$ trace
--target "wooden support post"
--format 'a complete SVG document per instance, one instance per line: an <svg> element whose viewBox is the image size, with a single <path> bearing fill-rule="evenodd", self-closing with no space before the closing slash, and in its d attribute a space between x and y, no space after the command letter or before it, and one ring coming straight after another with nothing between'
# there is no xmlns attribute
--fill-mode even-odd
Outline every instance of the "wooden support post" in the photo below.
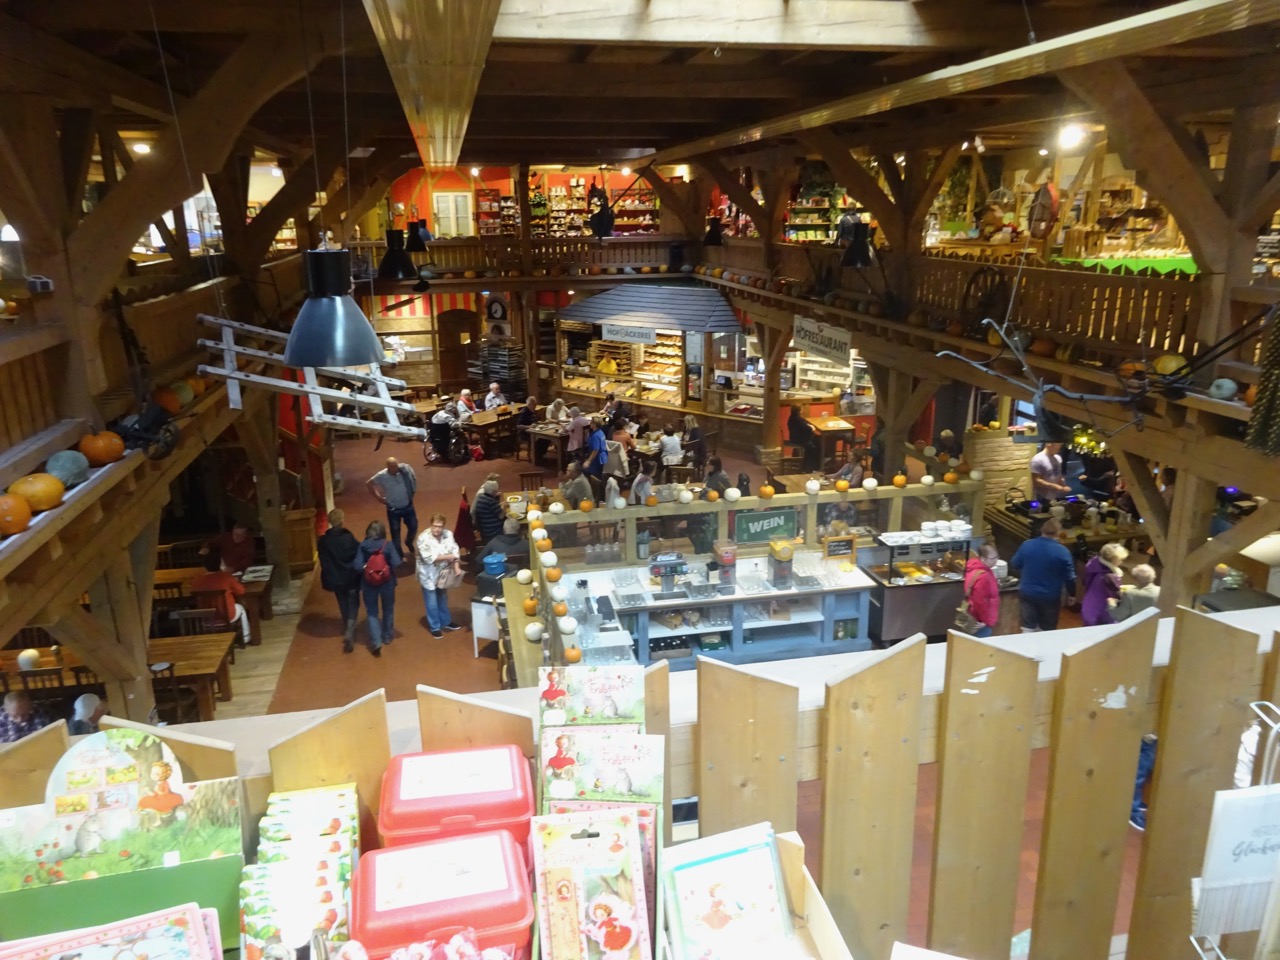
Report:
<svg viewBox="0 0 1280 960"><path fill-rule="evenodd" d="M1038 667L1035 659L953 632L948 639L947 675L942 697L938 741L938 784L929 910L928 948L977 960L1007 960L1021 870L1021 831L1009 827L1022 821L1029 777Z"/></svg>
<svg viewBox="0 0 1280 960"><path fill-rule="evenodd" d="M1250 718L1249 705L1257 668L1257 635L1252 631L1231 627L1185 608L1177 609L1172 651L1160 699L1159 744L1151 784L1147 826L1138 872L1127 954L1136 957L1190 956L1185 923L1191 915L1191 879L1199 875L1216 791L1232 787L1241 732Z"/></svg>
<svg viewBox="0 0 1280 960"><path fill-rule="evenodd" d="M763 387L761 435L761 445L764 452L778 449L781 426L781 369L791 342L791 333L757 321L756 332L762 354L766 361L766 375Z"/></svg>
<svg viewBox="0 0 1280 960"><path fill-rule="evenodd" d="M1064 652L1054 703L1049 741L1056 746L1051 756L1032 928L1031 960L1061 960L1108 955L1123 863L1120 853L1124 847L1140 742L1146 726L1157 617L1149 614L1137 622L1129 621L1110 636Z"/></svg>
<svg viewBox="0 0 1280 960"><path fill-rule="evenodd" d="M379 689L346 706L333 714L270 746L268 753L275 790L282 791L355 783L359 802L364 849L373 848L376 831L375 811L379 810L382 778L391 757L385 690Z"/></svg>
<svg viewBox="0 0 1280 960"><path fill-rule="evenodd" d="M671 843L672 817L671 771L673 763L673 740L671 736L670 707L670 674L668 661L662 660L654 663L645 669L644 679L645 687L645 729L648 734L660 735L666 738L666 748L664 752L664 789L663 796L664 830L663 843Z"/></svg>
<svg viewBox="0 0 1280 960"><path fill-rule="evenodd" d="M529 179L530 171L528 163L521 163L516 167L515 180L516 197L520 213L520 245L521 271L524 276L530 276L533 268L531 213L531 207L529 197Z"/></svg>
<svg viewBox="0 0 1280 960"><path fill-rule="evenodd" d="M782 236L782 229L791 189L798 175L798 167L792 162L759 171L765 221L756 225L764 246L766 268L771 275L780 268L777 245Z"/></svg>
<svg viewBox="0 0 1280 960"><path fill-rule="evenodd" d="M683 226L685 235L690 240L702 239L704 229L704 218L694 203L690 203L673 185L665 180L654 166L646 166L639 171L639 175L645 179L655 192L664 210L668 210L678 218Z"/></svg>
<svg viewBox="0 0 1280 960"><path fill-rule="evenodd" d="M529 713L421 684L416 687L422 750L427 751L460 750L515 744L529 760L536 758L537 750L534 719Z"/></svg>
<svg viewBox="0 0 1280 960"><path fill-rule="evenodd" d="M1149 462L1142 457L1127 450L1117 449L1115 454L1123 476L1139 513L1143 520L1144 528L1160 556L1165 556L1168 552L1169 512L1157 484Z"/></svg>
<svg viewBox="0 0 1280 960"><path fill-rule="evenodd" d="M749 674L738 668L709 657L698 657L698 694L697 759L700 833L709 835L767 820L780 832L795 828L796 808L799 690L793 686Z"/></svg>
<svg viewBox="0 0 1280 960"><path fill-rule="evenodd" d="M68 107L63 110L59 144L61 155L61 170L65 195L65 213L62 232L64 236L72 231L82 214L85 191L96 135L96 116L94 108Z"/></svg>
<svg viewBox="0 0 1280 960"><path fill-rule="evenodd" d="M971 155L971 163L968 181L968 186L963 220L967 224L973 224L975 215L975 199L981 164L980 156L975 150Z"/></svg>
<svg viewBox="0 0 1280 960"><path fill-rule="evenodd" d="M128 547L129 562L138 602L140 621L149 628L152 619L153 591L161 519L157 517L145 525Z"/></svg>
<svg viewBox="0 0 1280 960"><path fill-rule="evenodd" d="M1158 606L1162 612L1170 613L1180 604L1189 605L1193 596L1207 584L1204 568L1192 565L1191 559L1208 537L1209 526L1216 504L1217 482L1183 470L1177 477L1171 506L1165 552L1159 555L1163 567Z"/></svg>
<svg viewBox="0 0 1280 960"><path fill-rule="evenodd" d="M926 642L919 633L851 672L827 682L823 723L823 851L821 887L833 915L853 955L870 960L888 960L894 941L906 939L919 757L920 715Z"/></svg>
<svg viewBox="0 0 1280 960"><path fill-rule="evenodd" d="M748 187L743 185L736 172L728 170L720 160L713 156L704 156L696 159L696 164L710 176L741 212L750 217L761 237L767 237L769 218L763 206L757 201Z"/></svg>
<svg viewBox="0 0 1280 960"><path fill-rule="evenodd" d="M268 560L274 567L273 584L276 590L287 591L291 588L287 540L285 535L282 497L279 476L279 454L276 397L274 393L264 393L255 413L253 401L248 399L245 414L237 423L237 431L242 441L254 474L261 529L266 545Z"/></svg>
<svg viewBox="0 0 1280 960"><path fill-rule="evenodd" d="M905 225L902 211L862 163L851 155L849 148L830 128L825 127L798 131L795 137L820 156L830 169L837 181L855 200L875 217L887 242L896 249L901 247Z"/></svg>

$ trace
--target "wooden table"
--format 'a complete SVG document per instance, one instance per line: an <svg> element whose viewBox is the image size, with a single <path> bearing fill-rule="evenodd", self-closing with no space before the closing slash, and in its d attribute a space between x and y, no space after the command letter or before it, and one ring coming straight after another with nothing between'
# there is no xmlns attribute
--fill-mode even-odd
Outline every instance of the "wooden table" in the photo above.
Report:
<svg viewBox="0 0 1280 960"><path fill-rule="evenodd" d="M803 419L814 429L819 438L823 463L835 458L836 447L842 439L851 445L855 442L856 424L848 420L835 416L807 416Z"/></svg>
<svg viewBox="0 0 1280 960"><path fill-rule="evenodd" d="M534 451L537 441L544 441L551 444L554 448L556 460L556 477L562 476L567 455L566 451L568 435L567 431L544 422L527 427L531 448L530 453L531 461L536 462L536 455Z"/></svg>
<svg viewBox="0 0 1280 960"><path fill-rule="evenodd" d="M813 473L790 475L784 475L774 474L773 479L773 484L777 493L802 493L806 491L806 482L812 479L823 480L823 474L819 471ZM824 489L834 489L829 486Z"/></svg>
<svg viewBox="0 0 1280 960"><path fill-rule="evenodd" d="M261 621L273 619L271 575L274 569L273 564L250 567L248 571L265 571L265 579L256 579L242 582L245 592L241 600L249 622L249 644L255 646L261 645L262 639ZM154 571L153 592L156 597L166 598L178 596L190 596L189 583L207 571L200 567L182 567Z"/></svg>
<svg viewBox="0 0 1280 960"><path fill-rule="evenodd" d="M181 683L192 688L196 696L201 721L213 720L216 700L229 701L233 697L229 670L230 658L236 636L234 632L221 633L149 639L147 649L147 663L169 662L173 664L176 678ZM72 668L83 665L83 660L75 652L62 648L63 682L68 696L80 690ZM16 661L19 650L0 651L0 667L8 676L10 689L21 689L22 685ZM51 668L59 665L50 647L40 647L40 668Z"/></svg>

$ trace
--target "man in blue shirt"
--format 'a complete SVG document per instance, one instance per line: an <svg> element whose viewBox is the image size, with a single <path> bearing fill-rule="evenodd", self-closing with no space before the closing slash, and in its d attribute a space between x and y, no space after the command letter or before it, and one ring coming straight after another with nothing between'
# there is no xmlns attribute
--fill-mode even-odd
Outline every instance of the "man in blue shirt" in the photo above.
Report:
<svg viewBox="0 0 1280 960"><path fill-rule="evenodd" d="M1060 524L1056 519L1049 519L1042 524L1040 536L1023 542L1008 563L1010 567L1020 578L1019 591L1020 620L1022 632L1035 632L1057 628L1064 587L1069 598L1074 598L1076 591L1075 563L1071 552L1059 542Z"/></svg>
<svg viewBox="0 0 1280 960"><path fill-rule="evenodd" d="M583 472L590 477L598 478L602 477L607 456L607 445L600 417L593 417L591 423L590 432L585 445L586 457L584 461Z"/></svg>

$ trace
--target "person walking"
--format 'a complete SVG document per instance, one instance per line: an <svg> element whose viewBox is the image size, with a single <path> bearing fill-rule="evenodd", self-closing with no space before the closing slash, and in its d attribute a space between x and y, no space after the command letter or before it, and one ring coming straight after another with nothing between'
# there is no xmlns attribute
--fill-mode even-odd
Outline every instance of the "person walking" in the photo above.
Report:
<svg viewBox="0 0 1280 960"><path fill-rule="evenodd" d="M982 626L973 634L977 637L988 637L992 635L999 620L1000 597L998 584L993 570L999 559L998 551L992 543L984 543L978 548L977 555L967 561L964 576L964 589L970 613Z"/></svg>
<svg viewBox="0 0 1280 960"><path fill-rule="evenodd" d="M1156 573L1153 567L1147 564L1137 564L1131 571L1131 576L1134 581L1133 585L1121 585L1119 598L1107 601L1113 617L1116 622L1125 620L1158 603L1161 588L1155 583Z"/></svg>
<svg viewBox="0 0 1280 960"><path fill-rule="evenodd" d="M603 478L608 452L607 443L603 428L604 421L600 416L592 417L588 434L585 442L583 471L592 482L593 490L599 485L602 492Z"/></svg>
<svg viewBox="0 0 1280 960"><path fill-rule="evenodd" d="M400 536L402 520L406 529L404 552L411 555L418 531L419 523L414 504L417 484L416 476L409 465L400 463L395 457L388 457L384 468L366 481L366 486L373 496L386 507L387 528L398 552L401 544Z"/></svg>
<svg viewBox="0 0 1280 960"><path fill-rule="evenodd" d="M1049 519L1043 523L1040 535L1021 544L1009 562L1010 569L1020 576L1019 593L1020 622L1022 632L1027 633L1057 629L1064 588L1069 599L1075 598L1076 581L1074 560L1070 551L1057 540L1061 530L1057 519Z"/></svg>
<svg viewBox="0 0 1280 960"><path fill-rule="evenodd" d="M344 626L343 653L349 653L353 651L360 601L361 574L351 568L360 544L355 537L344 525L345 515L341 509L334 509L328 513L329 529L316 541L321 570L321 585L324 590L334 593Z"/></svg>
<svg viewBox="0 0 1280 960"><path fill-rule="evenodd" d="M381 657L381 647L390 644L394 638L394 614L396 577L395 570L403 560L395 544L387 535L386 528L381 521L373 521L366 528L364 540L360 543L352 563L352 569L360 573L362 594L366 611L371 653L376 657Z"/></svg>
<svg viewBox="0 0 1280 960"><path fill-rule="evenodd" d="M418 537L416 569L418 580L422 589L428 626L433 638L440 639L445 631L455 631L462 628L452 620L447 603L447 590L462 580L459 549L452 532L447 529L445 515L436 513L431 518L429 527Z"/></svg>
<svg viewBox="0 0 1280 960"><path fill-rule="evenodd" d="M1128 555L1128 551L1120 543L1109 543L1102 546L1098 554L1090 559L1085 567L1083 578L1083 594L1081 606L1082 623L1085 627L1115 623L1112 608L1120 596L1123 573L1120 565Z"/></svg>

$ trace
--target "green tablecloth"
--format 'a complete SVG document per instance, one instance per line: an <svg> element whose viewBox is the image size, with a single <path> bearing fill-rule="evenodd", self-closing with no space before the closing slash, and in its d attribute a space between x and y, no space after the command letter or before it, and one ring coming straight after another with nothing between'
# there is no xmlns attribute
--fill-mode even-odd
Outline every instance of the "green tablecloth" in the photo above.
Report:
<svg viewBox="0 0 1280 960"><path fill-rule="evenodd" d="M1053 258L1055 262L1068 263L1077 263L1090 267L1099 266L1107 270L1114 270L1120 267L1126 267L1134 271L1152 268L1161 273L1181 272L1191 274L1199 273L1193 257L1144 258L1137 257L1094 259L1081 259L1058 257Z"/></svg>

